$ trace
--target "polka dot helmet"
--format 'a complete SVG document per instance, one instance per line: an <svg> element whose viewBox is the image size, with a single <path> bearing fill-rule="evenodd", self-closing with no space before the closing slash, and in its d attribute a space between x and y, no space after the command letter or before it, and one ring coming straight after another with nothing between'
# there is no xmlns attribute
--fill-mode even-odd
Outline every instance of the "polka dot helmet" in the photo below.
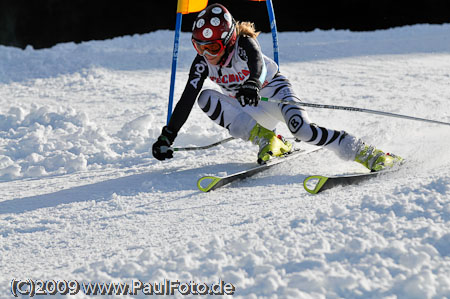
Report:
<svg viewBox="0 0 450 299"><path fill-rule="evenodd" d="M223 44L223 47L232 46L236 40L236 36L235 23L229 11L221 4L212 4L199 13L193 24L192 33L192 37L193 41L201 42L205 43L219 41Z"/></svg>

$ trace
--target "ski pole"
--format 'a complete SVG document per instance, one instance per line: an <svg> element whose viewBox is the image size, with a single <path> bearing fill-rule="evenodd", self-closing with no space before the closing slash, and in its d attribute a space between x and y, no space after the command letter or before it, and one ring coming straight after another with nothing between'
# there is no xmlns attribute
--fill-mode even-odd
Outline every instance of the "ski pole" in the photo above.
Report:
<svg viewBox="0 0 450 299"><path fill-rule="evenodd" d="M374 114L382 115L392 117L407 119L437 124L446 125L450 126L450 123L441 121L427 119L421 118L405 115L368 109L354 107L319 104L302 102L297 102L288 100L276 99L271 99L262 97L261 100L262 101L274 103L283 103L306 107L317 108L331 109L338 110L353 111Z"/></svg>
<svg viewBox="0 0 450 299"><path fill-rule="evenodd" d="M179 151L188 151L199 150L208 149L213 147L230 141L235 139L234 137L230 137L222 140L208 145L195 147L185 147L175 148L171 148L174 152Z"/></svg>

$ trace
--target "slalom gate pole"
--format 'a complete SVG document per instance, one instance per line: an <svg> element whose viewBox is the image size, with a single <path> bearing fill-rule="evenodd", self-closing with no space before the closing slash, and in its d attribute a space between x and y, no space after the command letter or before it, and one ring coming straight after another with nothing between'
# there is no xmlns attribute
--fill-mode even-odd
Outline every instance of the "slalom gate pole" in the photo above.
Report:
<svg viewBox="0 0 450 299"><path fill-rule="evenodd" d="M302 102L298 102L287 100L271 99L262 97L261 100L262 101L274 103L282 103L295 105L305 107L318 108L338 110L361 112L367 113L387 116L391 117L400 118L418 121L450 126L450 122L444 122L440 121L421 118L411 116L380 111L361 108L344 106L329 105L310 103Z"/></svg>
<svg viewBox="0 0 450 299"><path fill-rule="evenodd" d="M174 92L176 74L178 55L179 42L182 20L182 13L177 13L176 20L176 24L174 41L173 54L172 64L171 77L169 95L168 111L167 118L167 124L169 123L173 108L173 104Z"/></svg>
<svg viewBox="0 0 450 299"><path fill-rule="evenodd" d="M279 53L278 40L276 23L274 11L273 7L272 2L271 0L266 0L266 2L269 18L272 35L273 43L274 59L278 66L279 66Z"/></svg>

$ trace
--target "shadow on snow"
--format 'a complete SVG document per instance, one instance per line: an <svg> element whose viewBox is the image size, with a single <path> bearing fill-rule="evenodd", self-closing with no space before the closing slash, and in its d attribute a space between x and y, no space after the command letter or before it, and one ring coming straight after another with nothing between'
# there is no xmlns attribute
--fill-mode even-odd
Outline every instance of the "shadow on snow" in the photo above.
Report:
<svg viewBox="0 0 450 299"><path fill-rule="evenodd" d="M111 200L114 194L122 196L133 196L140 193L149 193L162 192L167 193L181 191L192 191L186 196L190 196L203 193L196 188L196 182L201 176L206 175L216 174L220 171L230 173L243 170L255 165L254 163L225 163L197 167L192 169L181 170L177 167L166 170L136 174L66 189L51 193L14 199L0 202L0 214L4 214L13 213L17 214L37 210L43 208L56 207L63 204L68 204L76 202L85 202L94 200L98 202ZM303 179L302 174L294 175L283 175L273 174L267 175L267 172L263 172L253 178L249 178L240 182L236 182L226 186L225 188L238 188L244 186L250 186L254 187L265 186L276 179L277 185L285 185L297 183L301 183ZM183 198L174 194L174 198Z"/></svg>

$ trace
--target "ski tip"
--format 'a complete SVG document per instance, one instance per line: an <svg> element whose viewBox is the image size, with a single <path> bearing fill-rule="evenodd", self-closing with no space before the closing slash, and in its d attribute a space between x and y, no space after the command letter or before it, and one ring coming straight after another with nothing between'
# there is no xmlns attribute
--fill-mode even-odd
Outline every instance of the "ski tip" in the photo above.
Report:
<svg viewBox="0 0 450 299"><path fill-rule="evenodd" d="M214 187L221 179L222 178L211 176L207 176L200 178L197 182L197 186L200 191L207 192L211 191Z"/></svg>
<svg viewBox="0 0 450 299"><path fill-rule="evenodd" d="M320 176L321 175L316 175L314 176L310 176L304 179L303 183L304 189L308 192L312 194L316 194L320 192L323 186L326 182L328 179L328 177Z"/></svg>

